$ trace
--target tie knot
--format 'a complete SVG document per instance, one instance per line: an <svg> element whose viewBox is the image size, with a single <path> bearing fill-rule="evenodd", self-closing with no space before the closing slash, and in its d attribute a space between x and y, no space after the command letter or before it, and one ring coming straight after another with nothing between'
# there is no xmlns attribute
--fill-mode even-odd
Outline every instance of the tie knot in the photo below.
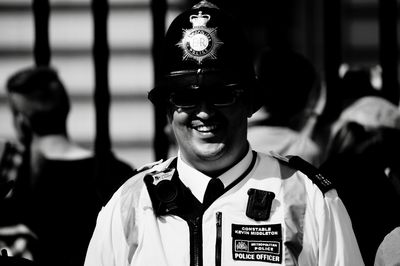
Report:
<svg viewBox="0 0 400 266"><path fill-rule="evenodd" d="M208 206L212 204L217 198L223 194L224 190L224 186L221 180L217 178L212 178L209 182L204 195L203 205Z"/></svg>

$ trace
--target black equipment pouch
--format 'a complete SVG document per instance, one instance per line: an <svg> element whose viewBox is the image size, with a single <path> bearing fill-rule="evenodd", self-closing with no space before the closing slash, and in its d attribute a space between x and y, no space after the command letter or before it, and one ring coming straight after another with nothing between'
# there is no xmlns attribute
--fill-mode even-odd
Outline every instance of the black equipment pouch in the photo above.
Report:
<svg viewBox="0 0 400 266"><path fill-rule="evenodd" d="M170 215L177 215L181 217L186 217L192 213L195 210L199 209L200 204L193 194L191 192L182 182L179 178L178 172L175 167L176 163L174 160L169 167L161 171L154 171L149 173L143 178L148 191L156 216Z"/></svg>
<svg viewBox="0 0 400 266"><path fill-rule="evenodd" d="M275 198L275 194L273 192L255 189L256 188L250 188L248 191L248 196L249 196L247 204L246 212L246 216L253 219L257 221L265 221L269 219L272 203L273 199Z"/></svg>
<svg viewBox="0 0 400 266"><path fill-rule="evenodd" d="M152 172L148 174L144 177L144 181L151 199L155 213L158 217L159 216L165 215L177 210L179 205L180 192L176 183L173 179L177 172L175 168L167 168L160 172Z"/></svg>

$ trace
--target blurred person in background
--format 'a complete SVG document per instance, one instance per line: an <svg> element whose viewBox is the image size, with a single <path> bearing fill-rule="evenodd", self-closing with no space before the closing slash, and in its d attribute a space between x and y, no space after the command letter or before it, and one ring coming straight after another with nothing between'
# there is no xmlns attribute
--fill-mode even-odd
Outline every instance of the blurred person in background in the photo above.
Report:
<svg viewBox="0 0 400 266"><path fill-rule="evenodd" d="M96 171L98 167L96 157L91 151L78 145L69 138L67 127L67 120L70 109L70 100L66 90L56 70L51 67L30 67L19 70L9 78L6 86L8 98L18 139L24 148L23 164L26 170L17 182L23 184L15 190L23 190L17 212L23 212L24 216L21 222L29 228L36 235L38 243L35 259L41 265L83 265L84 257L89 240L94 227L97 214L101 207L103 200L108 200L110 185L105 192L103 181L110 177L105 177ZM117 170L114 181L107 181L117 187L133 173L132 168L121 162L116 162L118 166L122 165L124 171Z"/></svg>
<svg viewBox="0 0 400 266"><path fill-rule="evenodd" d="M400 130L386 127L367 128L355 122L349 122L344 124L335 137L332 143L330 156L320 167L321 172L331 177L336 186L339 196L343 201L350 216L354 230L364 261L368 265L373 265L375 254L379 245L387 234L396 227L400 226L400 163L398 155L400 148Z"/></svg>
<svg viewBox="0 0 400 266"><path fill-rule="evenodd" d="M258 117L249 123L248 138L250 143L255 150L267 153L271 150L284 155L297 155L309 162L317 166L319 165L320 149L316 143L310 138L310 133L317 117L316 110L317 103L320 96L320 86L318 82L316 70L310 61L302 55L297 52L288 49L267 47L262 50L256 60L256 73L258 77L262 91L260 96L263 103L262 109L258 113Z"/></svg>
<svg viewBox="0 0 400 266"><path fill-rule="evenodd" d="M341 68L341 72L337 90L339 97L334 104L330 104L330 108L324 110L313 130L312 138L321 148L321 165L329 156L333 140L342 127L348 122L356 122L362 125L374 127L378 125L400 128L400 120L397 118L398 108L387 100L382 97L378 87L373 85L371 73L373 69L361 66L350 66L343 64Z"/></svg>
<svg viewBox="0 0 400 266"><path fill-rule="evenodd" d="M338 119L332 124L324 162L321 166L321 171L332 178L337 187L338 193L348 210L364 261L368 265L373 265L377 248L386 235L396 227L400 226L400 170L398 156L400 148L400 112L396 106L380 96L378 91L373 88L368 69L357 69L349 70L341 80L341 91L346 94L342 96L343 100L338 115Z"/></svg>

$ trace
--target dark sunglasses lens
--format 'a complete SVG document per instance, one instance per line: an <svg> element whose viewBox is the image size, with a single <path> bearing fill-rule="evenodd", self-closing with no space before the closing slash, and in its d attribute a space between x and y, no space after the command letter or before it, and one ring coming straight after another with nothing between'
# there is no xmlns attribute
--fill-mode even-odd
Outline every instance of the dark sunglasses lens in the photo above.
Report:
<svg viewBox="0 0 400 266"><path fill-rule="evenodd" d="M183 108L187 108L194 107L198 104L199 100L199 95L198 97L197 93L191 92L182 92L178 93L174 93L170 95L170 102L177 107Z"/></svg>
<svg viewBox="0 0 400 266"><path fill-rule="evenodd" d="M219 92L215 94L210 98L210 102L211 102L216 106L225 106L232 105L235 101L236 97L232 91L229 91L225 92Z"/></svg>

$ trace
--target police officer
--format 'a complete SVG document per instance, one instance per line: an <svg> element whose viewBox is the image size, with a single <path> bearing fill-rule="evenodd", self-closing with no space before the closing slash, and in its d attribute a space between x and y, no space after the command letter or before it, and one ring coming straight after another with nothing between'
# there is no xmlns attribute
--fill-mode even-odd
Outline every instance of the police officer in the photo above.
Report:
<svg viewBox="0 0 400 266"><path fill-rule="evenodd" d="M247 140L247 120L259 107L253 69L240 26L232 18L210 2L202 1L189 10L184 12L173 21L166 35L166 65L164 81L149 93L149 98L154 104L164 107L179 148L178 155L161 163L155 163L126 182L114 195L98 216L97 224L87 252L85 266L116 265L297 265L363 265L361 257L348 214L331 183L313 168L298 157L287 157L258 153L252 150Z"/></svg>

